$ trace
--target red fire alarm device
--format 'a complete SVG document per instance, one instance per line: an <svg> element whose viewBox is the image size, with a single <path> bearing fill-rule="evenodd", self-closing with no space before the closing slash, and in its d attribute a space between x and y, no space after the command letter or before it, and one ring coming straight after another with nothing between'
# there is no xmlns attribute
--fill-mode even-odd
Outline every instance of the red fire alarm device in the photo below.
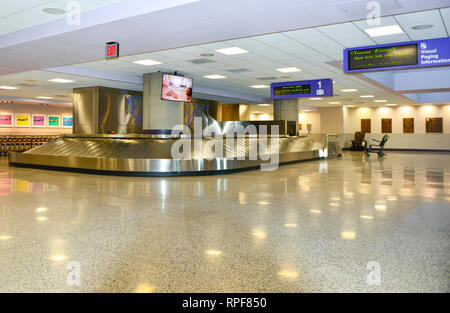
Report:
<svg viewBox="0 0 450 313"><path fill-rule="evenodd" d="M117 42L107 42L105 48L105 59L109 59L118 58L119 56L119 43Z"/></svg>

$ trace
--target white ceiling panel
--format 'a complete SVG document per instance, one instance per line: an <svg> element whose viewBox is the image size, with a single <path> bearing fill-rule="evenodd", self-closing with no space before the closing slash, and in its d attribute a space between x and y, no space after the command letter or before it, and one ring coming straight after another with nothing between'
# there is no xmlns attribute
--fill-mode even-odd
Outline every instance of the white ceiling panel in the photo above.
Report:
<svg viewBox="0 0 450 313"><path fill-rule="evenodd" d="M299 30L295 31L285 32L283 34L288 37L295 40L316 50L317 53L323 54L335 60L342 60L342 51L345 47L343 46L324 34L318 30L314 28Z"/></svg>
<svg viewBox="0 0 450 313"><path fill-rule="evenodd" d="M450 7L448 8L439 9L444 23L446 27L447 35L448 36L450 36Z"/></svg>
<svg viewBox="0 0 450 313"><path fill-rule="evenodd" d="M380 18L380 25L372 25L368 24L367 20L363 20L352 22L364 32L365 29L375 28L379 27L399 25L393 16L385 17ZM385 36L371 37L377 44L385 44L389 43L400 42L411 41L411 38L405 33L400 34L390 35Z"/></svg>
<svg viewBox="0 0 450 313"><path fill-rule="evenodd" d="M243 93L255 96L270 97L270 89L254 89L249 86L262 84L269 85L273 82L329 78L337 82L334 86L336 96L315 102L314 105L328 105L327 102L337 101L349 104L357 104L362 102L366 105L373 105L373 99L363 99L358 96L365 94L374 94L377 99L385 99L392 103L404 104L409 102L399 95L364 80L360 74L344 74L340 66L344 48L410 40L408 28L412 26L413 21L427 22L431 19L436 20L436 11L407 14L398 18L399 23L408 34L371 38L362 30L369 27L365 21L350 22L313 28L198 45L122 57L111 61L99 60L94 62L79 64L78 66L102 71L139 76L145 73L158 71L169 72L177 71L194 79L196 86ZM139 90L142 86L86 77L51 73L42 71L33 71L14 75L0 76L0 85L14 85L23 84L28 79L35 79L39 85L34 87L19 86L20 90L0 90L0 95L19 95L33 97L59 94L68 96L73 88L94 85L101 85L118 88L125 88ZM225 55L214 51L225 47L239 47L248 51L248 53L233 55ZM56 77L74 79L75 83L65 85L50 83L48 79ZM162 64L151 66L143 66L132 62L145 59L158 60ZM276 70L283 67L298 67L303 71L292 73L282 73ZM397 22L393 16L383 18L380 26L395 25ZM228 77L224 79L212 80L202 77L209 74L219 74ZM197 64L190 62L195 59L211 60L211 63ZM355 88L359 91L352 93L342 93L340 89ZM443 19L449 18L450 10L442 9ZM58 57L58 55L38 54L37 58ZM440 18L439 32L444 29L444 21ZM228 70L245 69L249 71L234 73ZM214 53L213 57L202 57L202 53Z"/></svg>
<svg viewBox="0 0 450 313"><path fill-rule="evenodd" d="M447 32L439 10L433 10L429 11L398 15L395 17L398 22L403 29L409 36L413 40L418 40L438 38L447 37ZM414 30L412 27L420 25L432 25L432 28L421 30Z"/></svg>
<svg viewBox="0 0 450 313"><path fill-rule="evenodd" d="M349 22L350 23L344 23L332 25L323 26L316 28L320 31L341 44L342 45L347 48L352 47L365 46L369 46L377 43L368 36L368 35L355 25Z"/></svg>
<svg viewBox="0 0 450 313"><path fill-rule="evenodd" d="M66 10L68 1L66 0L55 0L51 1L47 0L2 0L0 3L0 35L43 24L53 21L66 18L66 14L58 15L54 15L43 12L42 9L47 8L56 8ZM81 12L85 12L103 7L124 1L125 0L79 0L77 1L80 5Z"/></svg>

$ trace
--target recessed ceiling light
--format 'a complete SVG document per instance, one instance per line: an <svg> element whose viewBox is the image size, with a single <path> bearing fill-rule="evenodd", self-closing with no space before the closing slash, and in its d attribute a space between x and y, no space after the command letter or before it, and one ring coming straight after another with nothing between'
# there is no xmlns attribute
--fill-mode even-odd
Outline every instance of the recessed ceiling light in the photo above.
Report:
<svg viewBox="0 0 450 313"><path fill-rule="evenodd" d="M44 96L39 96L35 98L39 99L52 99L52 97Z"/></svg>
<svg viewBox="0 0 450 313"><path fill-rule="evenodd" d="M386 104L386 106L397 106L397 104Z"/></svg>
<svg viewBox="0 0 450 313"><path fill-rule="evenodd" d="M18 87L6 86L0 86L0 89L11 90L20 89Z"/></svg>
<svg viewBox="0 0 450 313"><path fill-rule="evenodd" d="M134 61L133 63L142 65L147 66L162 64L161 62L156 61L148 59L144 59L146 60L142 60Z"/></svg>
<svg viewBox="0 0 450 313"><path fill-rule="evenodd" d="M386 100L374 100L374 102L379 103L384 103L388 101Z"/></svg>
<svg viewBox="0 0 450 313"><path fill-rule="evenodd" d="M314 98L309 98L309 100L313 100L314 101L318 100L322 100L322 98L318 97Z"/></svg>
<svg viewBox="0 0 450 313"><path fill-rule="evenodd" d="M258 104L258 106L268 107L269 106L273 106L271 104L265 103L261 103L263 104Z"/></svg>
<svg viewBox="0 0 450 313"><path fill-rule="evenodd" d="M372 98L375 96L371 95L362 95L359 97L364 98Z"/></svg>
<svg viewBox="0 0 450 313"><path fill-rule="evenodd" d="M328 104L341 104L341 102L328 102Z"/></svg>
<svg viewBox="0 0 450 313"><path fill-rule="evenodd" d="M339 91L343 92L355 92L359 90L356 89L343 89Z"/></svg>
<svg viewBox="0 0 450 313"><path fill-rule="evenodd" d="M71 80L58 78L53 79L49 80L50 82L61 83L70 83L75 81Z"/></svg>
<svg viewBox="0 0 450 313"><path fill-rule="evenodd" d="M57 15L61 15L66 13L66 11L62 9L56 8L43 8L42 11L48 14Z"/></svg>
<svg viewBox="0 0 450 313"><path fill-rule="evenodd" d="M418 25L411 27L412 29L417 30L422 30L429 29L435 26L431 24L425 24L423 25Z"/></svg>
<svg viewBox="0 0 450 313"><path fill-rule="evenodd" d="M404 33L400 26L398 25L394 25L390 26L384 26L380 27L370 28L363 30L371 37L375 37L391 35L399 34Z"/></svg>
<svg viewBox="0 0 450 313"><path fill-rule="evenodd" d="M302 70L296 67L285 67L287 68L283 68L275 69L278 71L284 73L299 72Z"/></svg>
<svg viewBox="0 0 450 313"><path fill-rule="evenodd" d="M221 79L226 78L226 76L215 74L211 74L213 75L209 75L203 76L204 78L213 79Z"/></svg>
<svg viewBox="0 0 450 313"><path fill-rule="evenodd" d="M201 54L200 55L200 56L205 57L212 57L216 54L210 53L203 53Z"/></svg>
<svg viewBox="0 0 450 313"><path fill-rule="evenodd" d="M231 48L226 48L215 50L217 52L227 55L234 55L248 53L248 51L238 47L229 47Z"/></svg>
<svg viewBox="0 0 450 313"><path fill-rule="evenodd" d="M259 89L264 88L269 88L269 86L265 85L253 85L249 87Z"/></svg>

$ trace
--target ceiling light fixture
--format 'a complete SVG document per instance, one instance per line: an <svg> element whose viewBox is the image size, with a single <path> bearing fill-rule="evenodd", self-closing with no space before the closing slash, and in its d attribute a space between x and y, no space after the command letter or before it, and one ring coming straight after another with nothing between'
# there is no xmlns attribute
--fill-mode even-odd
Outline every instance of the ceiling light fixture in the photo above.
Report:
<svg viewBox="0 0 450 313"><path fill-rule="evenodd" d="M75 81L71 80L58 78L54 78L56 79L52 79L48 80L49 82L62 83L70 83Z"/></svg>
<svg viewBox="0 0 450 313"><path fill-rule="evenodd" d="M359 97L364 98L372 98L375 96L371 95L362 95Z"/></svg>
<svg viewBox="0 0 450 313"><path fill-rule="evenodd" d="M52 97L44 96L39 96L35 98L39 99L52 99Z"/></svg>
<svg viewBox="0 0 450 313"><path fill-rule="evenodd" d="M207 75L203 76L204 78L213 79L223 79L227 77L222 75L217 74L213 74L211 75Z"/></svg>
<svg viewBox="0 0 450 313"><path fill-rule="evenodd" d="M302 70L296 67L285 67L287 68L283 68L275 69L278 71L284 73L298 72L302 71Z"/></svg>
<svg viewBox="0 0 450 313"><path fill-rule="evenodd" d="M393 25L389 26L384 26L380 27L370 28L363 30L371 37L376 37L392 35L400 34L404 33L400 26L398 25Z"/></svg>
<svg viewBox="0 0 450 313"><path fill-rule="evenodd" d="M8 90L12 90L19 89L18 87L6 86L0 86L0 89Z"/></svg>
<svg viewBox="0 0 450 313"><path fill-rule="evenodd" d="M359 90L356 89L343 89L339 91L343 92L355 92Z"/></svg>
<svg viewBox="0 0 450 313"><path fill-rule="evenodd" d="M387 100L374 100L375 103L383 103L387 102Z"/></svg>
<svg viewBox="0 0 450 313"><path fill-rule="evenodd" d="M328 102L328 104L341 104L341 102Z"/></svg>
<svg viewBox="0 0 450 313"><path fill-rule="evenodd" d="M161 62L156 61L148 59L143 60L133 61L133 63L141 65L148 66L162 64Z"/></svg>
<svg viewBox="0 0 450 313"><path fill-rule="evenodd" d="M429 29L435 26L431 24L425 24L423 25L418 25L411 27L413 30L422 30Z"/></svg>
<svg viewBox="0 0 450 313"><path fill-rule="evenodd" d="M265 88L269 88L269 86L265 85L254 85L250 86L251 88L260 89Z"/></svg>
<svg viewBox="0 0 450 313"><path fill-rule="evenodd" d="M322 100L322 98L318 97L314 98L309 98L309 100L317 101L318 100Z"/></svg>
<svg viewBox="0 0 450 313"><path fill-rule="evenodd" d="M42 11L48 14L55 15L62 15L66 13L66 11L62 9L56 8L43 8Z"/></svg>
<svg viewBox="0 0 450 313"><path fill-rule="evenodd" d="M397 104L386 104L386 106L397 106Z"/></svg>
<svg viewBox="0 0 450 313"><path fill-rule="evenodd" d="M260 103L262 104L258 104L258 106L267 107L272 106L272 104L264 103Z"/></svg>
<svg viewBox="0 0 450 313"><path fill-rule="evenodd" d="M215 50L217 52L227 55L234 55L248 53L248 51L238 47L229 47L231 48L226 48Z"/></svg>

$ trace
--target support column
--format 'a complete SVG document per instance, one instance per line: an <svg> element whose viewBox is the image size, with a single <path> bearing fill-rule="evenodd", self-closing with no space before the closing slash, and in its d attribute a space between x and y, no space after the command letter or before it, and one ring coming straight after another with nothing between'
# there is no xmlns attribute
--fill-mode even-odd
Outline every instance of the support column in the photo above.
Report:
<svg viewBox="0 0 450 313"><path fill-rule="evenodd" d="M144 74L143 93L143 125L144 133L155 134L170 134L172 128L176 125L183 124L183 102L161 100L162 74L158 72L156 73L150 73Z"/></svg>
<svg viewBox="0 0 450 313"><path fill-rule="evenodd" d="M298 134L299 114L298 104L298 100L296 99L283 99L279 100L274 100L273 106L274 110L274 120L278 120L295 121L296 123L296 134Z"/></svg>

